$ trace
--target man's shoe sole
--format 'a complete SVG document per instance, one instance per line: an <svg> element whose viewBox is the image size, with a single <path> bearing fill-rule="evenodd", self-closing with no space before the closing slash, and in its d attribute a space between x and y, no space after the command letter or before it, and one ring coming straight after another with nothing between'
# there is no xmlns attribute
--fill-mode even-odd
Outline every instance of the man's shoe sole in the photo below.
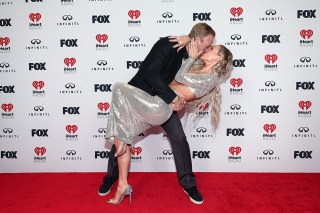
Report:
<svg viewBox="0 0 320 213"><path fill-rule="evenodd" d="M189 197L189 198L191 201L192 202L195 204L198 204L199 205L203 203L204 201L205 200L199 201L197 201L191 198L188 193L184 190L184 191Z"/></svg>
<svg viewBox="0 0 320 213"><path fill-rule="evenodd" d="M98 191L98 195L101 196L105 196L109 194L111 190L112 186L111 186L109 190L105 193L103 193L99 192L99 189Z"/></svg>

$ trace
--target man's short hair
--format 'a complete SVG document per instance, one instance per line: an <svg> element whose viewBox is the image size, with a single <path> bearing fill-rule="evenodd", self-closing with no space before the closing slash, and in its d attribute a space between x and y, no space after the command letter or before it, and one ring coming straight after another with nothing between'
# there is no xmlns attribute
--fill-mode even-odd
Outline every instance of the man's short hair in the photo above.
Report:
<svg viewBox="0 0 320 213"><path fill-rule="evenodd" d="M212 28L212 27L205 23L198 23L194 25L189 34L190 39L191 38L194 38L198 36L201 38L205 37L209 35L213 35L214 38L216 34L215 32Z"/></svg>

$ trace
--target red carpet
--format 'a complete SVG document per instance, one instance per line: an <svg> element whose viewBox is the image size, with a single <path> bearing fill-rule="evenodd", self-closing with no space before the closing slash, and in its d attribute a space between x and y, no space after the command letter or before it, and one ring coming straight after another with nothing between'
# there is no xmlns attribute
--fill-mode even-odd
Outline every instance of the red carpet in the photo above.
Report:
<svg viewBox="0 0 320 213"><path fill-rule="evenodd" d="M2 184L0 191L1 200L0 205L0 213L12 212L35 213L53 212L57 213L70 212L147 212L181 212L185 213L190 212L262 212L320 212L320 173L308 174L256 173L196 173L199 189L203 195L205 200L202 205L196 205L190 202L187 196L177 182L176 173L131 173L129 179L133 189L133 202L130 206L127 196L119 206L112 206L104 201L113 196L115 192L115 188L105 197L98 196L97 191L104 173L41 173L23 174L0 174L0 180Z"/></svg>

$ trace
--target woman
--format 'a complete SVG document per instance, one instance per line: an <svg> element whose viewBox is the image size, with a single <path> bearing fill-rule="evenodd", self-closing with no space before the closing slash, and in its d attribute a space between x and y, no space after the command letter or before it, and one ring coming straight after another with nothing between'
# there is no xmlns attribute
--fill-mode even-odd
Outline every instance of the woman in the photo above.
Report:
<svg viewBox="0 0 320 213"><path fill-rule="evenodd" d="M117 191L114 198L107 201L112 204L119 204L125 196L130 196L130 203L131 199L132 187L128 184L127 179L130 163L130 149L128 145L132 144L134 137L152 126L156 126L160 125L168 120L173 112L172 108L157 96L152 96L141 90L128 84L122 83L116 83L113 87L112 101L110 111L111 116L109 118L107 128L106 138L111 140L115 145L117 150L115 155L117 158L119 169L119 179ZM177 98L173 102L177 102L179 97L188 102L189 107L196 106L191 109L198 109L210 101L212 105L211 122L214 127L218 120L218 116L220 100L220 90L218 85L221 77L227 73L229 67L232 63L232 53L225 47L221 45L216 45L209 48L201 54L198 52L196 43L192 40L187 47L189 58L184 61L174 80L169 85L173 91L177 94ZM195 60L199 57L200 60Z"/></svg>

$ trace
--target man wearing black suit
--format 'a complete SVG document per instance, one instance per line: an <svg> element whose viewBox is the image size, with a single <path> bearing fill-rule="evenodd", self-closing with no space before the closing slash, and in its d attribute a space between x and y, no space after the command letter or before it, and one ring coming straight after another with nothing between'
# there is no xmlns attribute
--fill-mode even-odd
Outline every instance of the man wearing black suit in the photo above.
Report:
<svg viewBox="0 0 320 213"><path fill-rule="evenodd" d="M170 141L177 171L177 174L179 182L189 196L190 200L194 203L199 204L203 204L203 198L197 189L196 180L192 170L192 165L189 145L186 139L179 116L176 111L180 110L184 107L185 101L181 98L168 86L175 76L181 65L183 58L187 56L187 51L185 47L173 48L174 43L170 42L168 37L164 37L156 42L149 53L136 74L128 83L133 86L145 91L151 95L157 95L173 108L174 112L167 122L161 125L168 137ZM201 51L211 46L215 36L215 32L210 26L205 23L197 23L192 29L189 35L190 38L194 38L197 44L198 50ZM114 157L116 150L113 144L109 157L107 175L103 177L103 182L99 189L98 194L101 196L107 195L110 191L111 187L118 177L118 168L117 161ZM176 46L180 46L178 43Z"/></svg>

